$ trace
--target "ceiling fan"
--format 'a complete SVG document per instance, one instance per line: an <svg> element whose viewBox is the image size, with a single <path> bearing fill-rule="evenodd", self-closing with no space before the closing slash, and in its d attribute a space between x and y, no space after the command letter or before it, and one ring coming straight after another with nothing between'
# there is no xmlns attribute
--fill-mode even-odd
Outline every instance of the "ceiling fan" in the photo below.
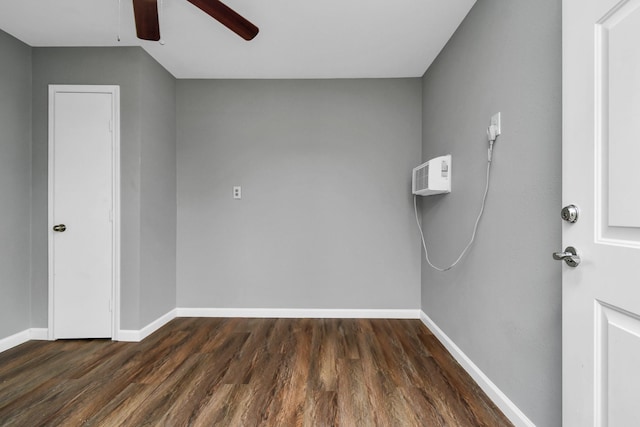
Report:
<svg viewBox="0 0 640 427"><path fill-rule="evenodd" d="M186 0L209 15L246 40L252 40L257 34L259 30L256 26L227 6L218 0ZM133 4L137 37L144 40L160 41L160 35L157 0L133 0Z"/></svg>

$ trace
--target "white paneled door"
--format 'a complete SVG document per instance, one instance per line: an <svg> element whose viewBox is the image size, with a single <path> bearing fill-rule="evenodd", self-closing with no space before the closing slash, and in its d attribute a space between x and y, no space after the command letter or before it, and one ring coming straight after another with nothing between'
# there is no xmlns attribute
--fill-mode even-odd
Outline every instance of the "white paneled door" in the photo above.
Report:
<svg viewBox="0 0 640 427"><path fill-rule="evenodd" d="M576 223L563 223L563 247L574 246L582 262L576 267L563 265L563 410L564 426L640 426L640 0L563 0L563 204L576 204L580 210Z"/></svg>
<svg viewBox="0 0 640 427"><path fill-rule="evenodd" d="M112 314L117 272L116 235L116 182L118 107L118 88L111 86L63 86L51 85L49 93L49 326L49 338L88 338L113 337L114 321Z"/></svg>

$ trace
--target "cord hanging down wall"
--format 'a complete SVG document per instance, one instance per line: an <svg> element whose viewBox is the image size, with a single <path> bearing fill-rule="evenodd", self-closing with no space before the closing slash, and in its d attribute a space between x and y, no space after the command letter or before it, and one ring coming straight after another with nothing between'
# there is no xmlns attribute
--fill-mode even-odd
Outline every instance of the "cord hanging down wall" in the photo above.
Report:
<svg viewBox="0 0 640 427"><path fill-rule="evenodd" d="M480 209L475 222L471 238L459 256L452 264L447 267L437 267L430 260L423 230L419 218L417 206L417 196L423 196L447 193L451 192L451 155L437 157L413 169L412 182L412 191L414 199L414 209L416 221L419 229L427 263L433 268L438 271L444 272L449 270L456 266L466 254L474 242L479 224L485 209L487 195L489 188L491 167L492 163L493 145L498 137L501 133L501 116L499 112L491 117L490 125L487 129L487 137L489 144L487 155L486 184Z"/></svg>

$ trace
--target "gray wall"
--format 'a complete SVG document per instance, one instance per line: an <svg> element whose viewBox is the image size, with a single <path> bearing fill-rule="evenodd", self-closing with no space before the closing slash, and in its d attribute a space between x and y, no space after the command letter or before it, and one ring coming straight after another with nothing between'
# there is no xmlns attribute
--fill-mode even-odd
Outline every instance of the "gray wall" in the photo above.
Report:
<svg viewBox="0 0 640 427"><path fill-rule="evenodd" d="M419 302L419 241L412 222L412 202L410 196L410 170L420 159L421 79L376 80L178 81L178 307L418 309ZM243 200L232 200L233 185L242 185Z"/></svg>
<svg viewBox="0 0 640 427"><path fill-rule="evenodd" d="M174 307L367 308L417 308L422 293L421 307L536 424L548 426L561 424L560 267L548 254L560 246L560 4L559 0L537 2L484 0L478 2L422 81L418 79L306 81L180 81L176 81L139 48L37 48L33 50L0 31L0 194L4 202L0 205L0 338L47 323L47 84L116 84L121 86L122 140L122 329L138 329ZM424 223L434 262L444 265L454 259L469 237L482 192L486 150L484 131L491 113L502 111L505 131L497 143L489 203L474 248L459 268L442 275L422 264L422 290L420 286L419 240L414 229L408 171L422 159L453 153L453 194L421 199ZM243 185L243 200L231 199L231 186ZM29 234L31 238L31 290L29 286ZM176 255L179 287L176 300Z"/></svg>
<svg viewBox="0 0 640 427"><path fill-rule="evenodd" d="M33 268L32 285L32 326L37 327L47 327L47 184L48 84L99 84L120 85L121 99L121 237L122 260L121 265L121 328L137 328L139 315L140 199L140 86L139 63L141 48L33 48L33 153L32 158L33 178L32 201L33 206L32 223Z"/></svg>
<svg viewBox="0 0 640 427"><path fill-rule="evenodd" d="M448 265L456 258L469 239L484 189L487 145L485 131L492 113L502 111L503 133L496 143L490 190L485 213L473 248L460 266L447 273L436 272L422 262L422 308L500 389L538 426L561 425L561 264L552 260L550 253L561 246L561 221L559 217L561 198L561 0L526 1L480 0L476 4L423 79L423 159L449 153L453 155L452 194L422 199L423 218L432 260L438 265Z"/></svg>
<svg viewBox="0 0 640 427"><path fill-rule="evenodd" d="M176 217L177 213L176 194L176 79L148 55L144 54L141 58L141 124L140 209L140 327L144 326L176 307Z"/></svg>
<svg viewBox="0 0 640 427"><path fill-rule="evenodd" d="M31 142L31 48L1 30L0 33L0 111L0 339L30 328L29 280L30 276L30 228Z"/></svg>
<svg viewBox="0 0 640 427"><path fill-rule="evenodd" d="M176 191L171 185L171 172L157 184L146 184L145 188L153 194L143 196L142 177L149 181L157 175L156 162L167 163L161 156L172 157L172 124L163 124L163 130L169 130L158 140L150 128L156 123L172 119L172 105L155 105L156 100L171 102L172 81L148 63L147 54L138 47L122 48L34 48L33 53L33 131L32 248L33 273L32 278L32 327L46 327L47 323L47 110L49 84L90 84L119 85L121 96L121 270L121 329L140 329L150 313L165 314L167 302L175 298L175 276L165 277L159 286L161 292L170 291L168 296L142 301L141 297L150 295L148 285L142 292L141 253L141 217L143 208L152 213L154 203L159 203L163 209L171 209L171 202L163 202L176 196L157 196L163 191ZM155 243L152 236L153 230L150 225L143 233L147 245L172 243L163 238ZM175 233L175 219L172 223L171 214L162 213L169 234ZM170 256L173 248L158 248L149 258ZM169 153L149 155L152 149L156 145ZM165 258L168 271L175 261ZM146 270L145 283L150 283L151 276ZM143 159L143 140L145 145L144 152L150 159ZM157 88L159 94L149 94ZM144 162L146 171L142 172Z"/></svg>

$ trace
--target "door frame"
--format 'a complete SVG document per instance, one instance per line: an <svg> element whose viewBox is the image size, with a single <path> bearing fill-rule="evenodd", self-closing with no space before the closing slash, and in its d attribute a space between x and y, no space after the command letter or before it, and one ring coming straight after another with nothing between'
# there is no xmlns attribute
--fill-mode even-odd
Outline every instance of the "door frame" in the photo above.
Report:
<svg viewBox="0 0 640 427"><path fill-rule="evenodd" d="M55 148L54 134L55 98L55 93L103 93L112 95L112 111L113 123L111 159L112 169L112 192L111 196L112 204L112 233L112 280L111 303L112 329L111 336L113 340L117 340L120 328L120 288L121 284L120 275L121 232L120 213L120 88L116 85L49 85L48 116L48 224L47 232L48 240L48 340L54 340L54 297L55 289L53 275L54 260L53 227L54 188L55 166L54 158Z"/></svg>

